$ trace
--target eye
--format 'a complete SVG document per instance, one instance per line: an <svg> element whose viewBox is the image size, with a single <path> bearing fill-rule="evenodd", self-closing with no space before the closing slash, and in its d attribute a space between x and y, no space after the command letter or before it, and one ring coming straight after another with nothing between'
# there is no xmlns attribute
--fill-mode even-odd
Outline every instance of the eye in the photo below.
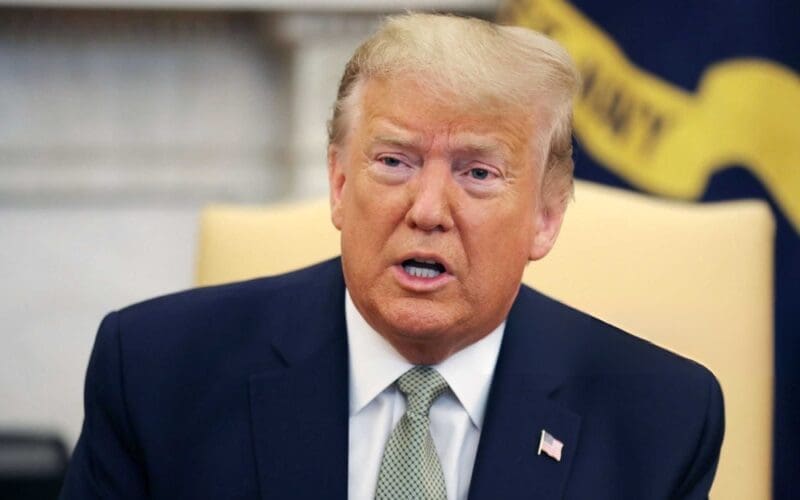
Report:
<svg viewBox="0 0 800 500"><path fill-rule="evenodd" d="M401 166L403 162L397 158L390 156L384 156L380 158L379 157L379 161L385 165L389 167L397 167Z"/></svg>
<svg viewBox="0 0 800 500"><path fill-rule="evenodd" d="M483 168L471 168L469 171L469 175L474 179L479 180L483 180L487 179L490 173L487 169Z"/></svg>

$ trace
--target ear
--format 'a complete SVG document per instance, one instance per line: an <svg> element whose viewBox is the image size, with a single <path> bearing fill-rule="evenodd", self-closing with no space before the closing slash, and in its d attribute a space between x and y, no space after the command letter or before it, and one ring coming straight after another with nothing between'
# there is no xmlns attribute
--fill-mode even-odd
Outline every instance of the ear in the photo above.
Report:
<svg viewBox="0 0 800 500"><path fill-rule="evenodd" d="M551 195L547 201L543 199L537 208L537 212L534 220L535 230L530 252L529 259L533 261L538 260L546 256L554 245L561 228L567 204L567 201Z"/></svg>
<svg viewBox="0 0 800 500"><path fill-rule="evenodd" d="M346 179L343 153L340 147L332 144L328 146L327 159L329 183L329 195L331 211L331 219L334 225L338 230L342 230L343 216L342 197L345 186Z"/></svg>

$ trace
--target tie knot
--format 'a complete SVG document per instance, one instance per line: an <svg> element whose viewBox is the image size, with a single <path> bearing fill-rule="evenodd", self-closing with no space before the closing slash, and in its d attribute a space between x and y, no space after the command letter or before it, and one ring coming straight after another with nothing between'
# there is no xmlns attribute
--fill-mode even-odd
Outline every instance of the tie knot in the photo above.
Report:
<svg viewBox="0 0 800 500"><path fill-rule="evenodd" d="M426 366L416 366L405 373L397 379L397 385L400 391L406 396L408 409L409 412L423 416L427 416L433 401L439 396L448 388L448 384L440 374L433 368Z"/></svg>

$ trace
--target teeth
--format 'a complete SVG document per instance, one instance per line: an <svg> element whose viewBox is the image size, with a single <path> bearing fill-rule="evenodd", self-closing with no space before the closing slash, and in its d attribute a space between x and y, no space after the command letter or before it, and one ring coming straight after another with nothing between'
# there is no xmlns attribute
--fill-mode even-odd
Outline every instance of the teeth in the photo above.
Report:
<svg viewBox="0 0 800 500"><path fill-rule="evenodd" d="M422 268L410 265L403 266L406 273L410 275L415 277L426 278L434 278L441 274L439 271L431 269L426 268ZM426 262L425 260L421 262Z"/></svg>
<svg viewBox="0 0 800 500"><path fill-rule="evenodd" d="M438 263L434 260L429 260L419 259L415 259L418 260L420 262L430 264L436 264Z"/></svg>

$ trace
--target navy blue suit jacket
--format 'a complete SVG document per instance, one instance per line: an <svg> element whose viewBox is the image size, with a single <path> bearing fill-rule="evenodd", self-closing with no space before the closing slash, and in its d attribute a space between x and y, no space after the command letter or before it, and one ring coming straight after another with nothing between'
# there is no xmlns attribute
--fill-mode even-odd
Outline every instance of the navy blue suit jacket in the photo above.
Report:
<svg viewBox="0 0 800 500"><path fill-rule="evenodd" d="M345 499L347 494L348 451L348 356L341 263L338 258L292 274L189 291L147 301L107 315L100 327L86 376L85 419L61 495L65 499ZM469 493L470 499L662 499L705 498L712 482L723 434L723 401L718 383L707 369L563 305L523 286L510 312L490 394ZM543 428L564 443L561 462L536 453Z"/></svg>

